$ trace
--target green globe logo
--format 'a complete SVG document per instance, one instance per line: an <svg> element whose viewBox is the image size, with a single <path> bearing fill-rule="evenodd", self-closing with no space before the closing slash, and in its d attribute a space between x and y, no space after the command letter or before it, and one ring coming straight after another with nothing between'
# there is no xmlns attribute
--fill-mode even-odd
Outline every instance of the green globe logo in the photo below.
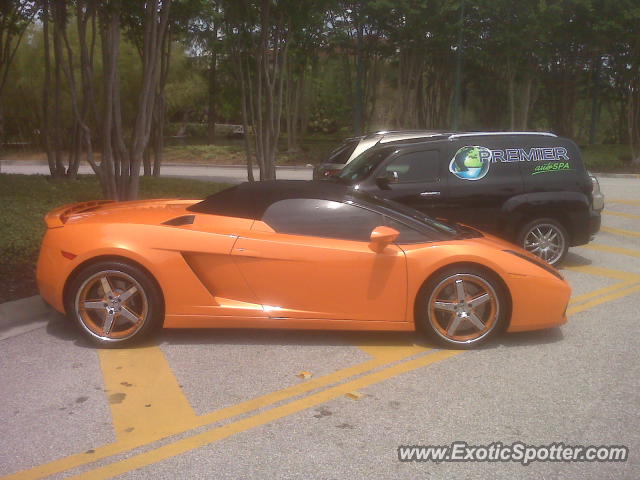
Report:
<svg viewBox="0 0 640 480"><path fill-rule="evenodd" d="M490 164L491 153L488 148L479 146L465 146L458 150L451 161L449 169L456 177L467 180L478 180L483 178L489 170Z"/></svg>

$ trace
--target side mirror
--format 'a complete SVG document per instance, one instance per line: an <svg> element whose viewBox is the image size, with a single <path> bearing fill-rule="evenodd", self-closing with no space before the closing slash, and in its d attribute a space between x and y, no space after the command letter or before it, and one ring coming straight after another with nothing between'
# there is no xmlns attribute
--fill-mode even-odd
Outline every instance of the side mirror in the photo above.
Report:
<svg viewBox="0 0 640 480"><path fill-rule="evenodd" d="M398 183L399 179L398 172L396 171L388 171L381 176L376 179L376 182L380 188L387 188L391 184Z"/></svg>
<svg viewBox="0 0 640 480"><path fill-rule="evenodd" d="M392 243L397 239L399 235L398 231L390 227L384 226L378 226L371 232L370 239L369 248L373 251L377 253L381 253L386 247Z"/></svg>

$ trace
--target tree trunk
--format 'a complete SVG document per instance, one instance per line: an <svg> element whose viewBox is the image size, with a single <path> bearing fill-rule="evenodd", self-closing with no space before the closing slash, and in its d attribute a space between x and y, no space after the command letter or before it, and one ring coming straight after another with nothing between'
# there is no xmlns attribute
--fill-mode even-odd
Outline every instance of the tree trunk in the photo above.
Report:
<svg viewBox="0 0 640 480"><path fill-rule="evenodd" d="M2 101L2 97L0 95L0 156L1 158L4 148L5 140L4 117ZM0 158L0 174L2 170L2 161Z"/></svg>
<svg viewBox="0 0 640 480"><path fill-rule="evenodd" d="M632 81L629 89L628 110L628 132L632 155L632 163L636 165L640 165L640 80L636 76Z"/></svg>
<svg viewBox="0 0 640 480"><path fill-rule="evenodd" d="M291 65L287 68L285 106L285 116L287 135L287 151L291 153L298 153L301 151L300 144L300 135L302 122L301 117L301 106L305 83L305 64L297 65L299 71L295 72L295 66Z"/></svg>
<svg viewBox="0 0 640 480"><path fill-rule="evenodd" d="M208 91L207 132L208 144L215 144L216 130L215 126L217 119L217 101L216 97L217 91L217 54L215 50L212 50L210 59L208 81ZM214 33L217 38L217 29L214 27Z"/></svg>
<svg viewBox="0 0 640 480"><path fill-rule="evenodd" d="M167 0L163 1L160 11L158 11L158 0L153 0L146 3L145 10L145 24L142 54L143 69L142 74L142 84L138 99L138 107L132 137L132 145L130 151L131 164L128 183L125 192L120 192L125 199L137 199L139 191L139 170L143 159L143 155L149 144L154 110L162 73L162 57L165 46L165 38L168 26L168 18L171 1Z"/></svg>
<svg viewBox="0 0 640 480"><path fill-rule="evenodd" d="M119 20L118 15L107 11L101 34L102 38L103 72L103 100L104 104L102 126L102 157L99 171L101 172L99 176L105 198L115 199L119 198L114 171L113 147L114 99L116 92L117 61L119 40Z"/></svg>
<svg viewBox="0 0 640 480"><path fill-rule="evenodd" d="M507 83L509 111L509 130L514 132L516 123L515 100L515 72L510 60L508 58L506 64Z"/></svg>
<svg viewBox="0 0 640 480"><path fill-rule="evenodd" d="M518 129L522 131L526 131L528 127L529 115L530 108L531 104L532 95L533 79L533 75L530 74L526 76L524 82L523 91L521 97L520 122L519 120L518 125Z"/></svg>
<svg viewBox="0 0 640 480"><path fill-rule="evenodd" d="M156 105L154 111L154 118L153 139L152 143L153 147L153 157L154 161L153 166L153 176L158 177L160 176L164 143L164 129L166 110L164 98L164 93L159 93L156 98Z"/></svg>
<svg viewBox="0 0 640 480"><path fill-rule="evenodd" d="M146 176L151 176L152 171L151 166L151 148L146 148L143 154L143 175ZM153 139L155 135L152 133L151 138L153 143Z"/></svg>
<svg viewBox="0 0 640 480"><path fill-rule="evenodd" d="M42 106L43 113L41 133L47 157L50 173L53 178L57 176L56 170L57 166L55 155L55 151L52 147L51 134L51 127L52 123L51 119L50 100L51 72L50 40L49 29L49 22L50 12L48 0L43 0L43 35L44 67L43 96Z"/></svg>
<svg viewBox="0 0 640 480"><path fill-rule="evenodd" d="M293 152L293 141L292 134L294 118L293 117L293 101L295 85L293 70L293 65L290 63L286 73L287 83L285 99L285 117L287 137L287 152Z"/></svg>
<svg viewBox="0 0 640 480"><path fill-rule="evenodd" d="M364 81L364 64L363 41L363 28L359 17L356 27L356 74L354 108L354 129L355 135L362 135L364 127L363 122L363 101L364 89L363 85Z"/></svg>
<svg viewBox="0 0 640 480"><path fill-rule="evenodd" d="M62 9L66 8L66 0L57 0L52 4L53 21L54 69L54 94L53 117L53 129L54 133L53 146L55 153L55 161L56 167L54 177L59 179L65 175L65 168L62 159L62 139L66 137L62 119L61 106L62 84L61 71L62 63L64 62L62 50L62 34L61 30L64 28L64 19Z"/></svg>
<svg viewBox="0 0 640 480"><path fill-rule="evenodd" d="M240 81L241 89L241 102L242 118L244 134L243 138L244 142L246 159L248 181L252 182L254 181L252 157L249 139L249 115L247 104L248 106L248 88L247 83L250 82L250 78L246 78L245 75L244 63L241 53L234 56L235 59L234 64L236 67L236 72Z"/></svg>
<svg viewBox="0 0 640 480"><path fill-rule="evenodd" d="M400 128L418 128L420 124L418 110L422 104L419 100L420 93L418 93L424 69L423 53L414 49L406 48L401 50L399 56L398 89L400 97L395 115L396 117L395 124Z"/></svg>

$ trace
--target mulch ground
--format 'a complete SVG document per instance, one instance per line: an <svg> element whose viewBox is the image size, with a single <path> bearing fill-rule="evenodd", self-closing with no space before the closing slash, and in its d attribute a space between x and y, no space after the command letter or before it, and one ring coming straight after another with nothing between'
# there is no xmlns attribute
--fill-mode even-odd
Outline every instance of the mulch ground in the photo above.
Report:
<svg viewBox="0 0 640 480"><path fill-rule="evenodd" d="M7 265L6 264L0 265L0 303L36 295L38 291L35 274L35 263L27 263Z"/></svg>

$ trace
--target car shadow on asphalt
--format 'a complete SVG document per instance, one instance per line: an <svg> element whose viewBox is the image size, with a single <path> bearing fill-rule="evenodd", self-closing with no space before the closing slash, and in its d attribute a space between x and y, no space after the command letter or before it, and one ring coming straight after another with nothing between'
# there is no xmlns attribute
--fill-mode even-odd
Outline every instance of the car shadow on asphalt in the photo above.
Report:
<svg viewBox="0 0 640 480"><path fill-rule="evenodd" d="M317 345L336 346L351 346L355 345L368 346L396 346L400 347L416 345L431 347L424 339L414 332L387 332L310 330L260 329L203 329L199 330L183 329L167 329L162 332L157 339L160 344L180 345L197 344L254 345L293 346Z"/></svg>
<svg viewBox="0 0 640 480"><path fill-rule="evenodd" d="M561 269L568 267L573 267L589 265L593 264L592 260L570 251L566 256L559 267Z"/></svg>
<svg viewBox="0 0 640 480"><path fill-rule="evenodd" d="M164 330L157 339L159 344L176 345L214 345L218 344L233 345L314 346L390 346L405 347L414 345L438 349L443 348L417 332L361 332L319 331L305 330L301 331L279 330L231 329L180 330ZM529 332L505 333L476 348L484 350L505 347L518 347L554 343L563 340L562 330L558 328Z"/></svg>
<svg viewBox="0 0 640 480"><path fill-rule="evenodd" d="M559 327L541 330L522 332L506 333L489 342L484 346L480 346L479 349L489 349L499 347L520 347L550 344L562 341L564 338L563 330Z"/></svg>
<svg viewBox="0 0 640 480"><path fill-rule="evenodd" d="M153 338L134 344L128 348L137 348L158 345L178 346L183 345L229 345L248 346L253 345L282 346L323 346L332 347L371 346L406 347L414 345L437 349L443 348L417 332L365 331L336 331L253 329L165 329ZM520 347L553 343L563 340L562 330L557 328L528 332L504 333L476 348L483 350L505 347ZM49 335L65 342L72 342L76 347L94 349L98 348L80 334L76 325L61 314L56 313L46 325L46 330Z"/></svg>
<svg viewBox="0 0 640 480"><path fill-rule="evenodd" d="M78 330L77 326L64 315L54 311L51 317L45 328L48 334L60 340L71 342L77 347L95 349L96 347L88 340L83 337Z"/></svg>

